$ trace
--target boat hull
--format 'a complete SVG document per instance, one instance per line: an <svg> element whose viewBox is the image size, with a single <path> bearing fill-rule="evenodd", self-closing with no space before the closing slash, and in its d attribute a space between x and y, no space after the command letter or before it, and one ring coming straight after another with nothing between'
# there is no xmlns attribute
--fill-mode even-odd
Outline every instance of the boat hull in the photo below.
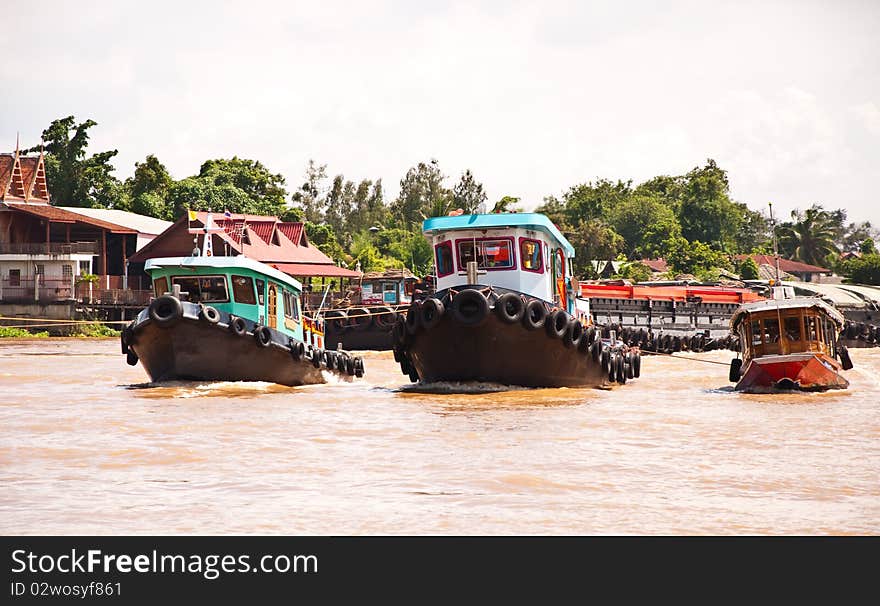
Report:
<svg viewBox="0 0 880 606"><path fill-rule="evenodd" d="M422 326L395 345L395 354L405 375L410 365L416 373L409 373L411 379L428 383L474 381L533 387L598 387L612 383L611 374L619 382L625 382L627 375L623 357L626 352L621 344L598 342L599 356L595 356L593 348L567 342L564 336L552 336L545 326L529 329L522 321L510 322L503 320L493 307L478 326L463 324L449 309L449 296L438 293L445 309L439 320L429 328ZM610 369L619 363L621 370L619 374ZM419 313L414 305L407 313Z"/></svg>
<svg viewBox="0 0 880 606"><path fill-rule="evenodd" d="M811 353L794 354L766 356L750 360L745 367L743 374L735 389L740 391L756 393L784 390L819 391L830 389L846 389L850 383L840 375L841 367L836 361L824 355Z"/></svg>
<svg viewBox="0 0 880 606"><path fill-rule="evenodd" d="M141 363L153 382L177 380L230 381L262 381L294 386L326 382L325 373L330 373L343 380L351 380L353 374L362 374L362 361L347 354L332 354L315 349L302 347L299 357L292 349L298 345L279 331L270 330L271 340L264 345L254 336L255 324L247 320L245 330L237 333L231 329L229 314L222 314L219 322L210 322L199 316L198 306L182 302L183 314L172 322L162 325L152 320L145 309L123 333L122 340L123 353L128 353L130 363ZM355 372L355 361L359 368Z"/></svg>

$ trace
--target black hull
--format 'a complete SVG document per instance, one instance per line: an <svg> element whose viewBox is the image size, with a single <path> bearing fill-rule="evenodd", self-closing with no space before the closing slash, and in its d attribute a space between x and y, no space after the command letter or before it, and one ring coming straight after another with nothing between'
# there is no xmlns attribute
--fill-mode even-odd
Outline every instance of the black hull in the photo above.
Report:
<svg viewBox="0 0 880 606"><path fill-rule="evenodd" d="M396 355L405 374L409 372L411 379L430 383L442 381L478 381L530 387L602 387L612 382L609 375L610 365L630 351L621 343L599 341L600 351L606 352L596 361L593 348L567 342L564 336L551 336L544 326L528 330L523 322L503 321L493 306L483 322L476 326L463 325L450 311L448 293L437 293L444 303L445 310L438 323L430 328L420 325L413 335L411 331L396 344ZM612 372L615 382L625 382L627 377ZM418 313L419 306L415 305L407 313ZM496 299L499 293L492 291L488 300Z"/></svg>
<svg viewBox="0 0 880 606"><path fill-rule="evenodd" d="M392 327L379 327L372 325L364 329L341 326L340 322L327 320L325 331L325 344L327 349L336 350L340 342L343 350L362 350L385 351L392 349Z"/></svg>
<svg viewBox="0 0 880 606"><path fill-rule="evenodd" d="M153 382L177 380L228 381L262 381L291 386L325 383L325 373L329 372L344 380L363 375L362 359L353 357L346 353L331 353L308 347L273 329L261 328L269 338L263 344L254 334L257 327L250 321L245 321L242 330L237 334L230 326L232 319L228 314L222 313L219 321L211 322L200 316L200 307L189 303L181 303L182 314L168 322L156 322L145 309L133 323L124 330L122 336L122 348L130 364L140 362Z"/></svg>

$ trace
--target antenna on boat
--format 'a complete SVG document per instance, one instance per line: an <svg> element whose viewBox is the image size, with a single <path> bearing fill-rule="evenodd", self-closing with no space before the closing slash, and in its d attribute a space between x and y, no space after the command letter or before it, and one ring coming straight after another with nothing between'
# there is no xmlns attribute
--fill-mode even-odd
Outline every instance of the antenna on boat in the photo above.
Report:
<svg viewBox="0 0 880 606"><path fill-rule="evenodd" d="M767 204L769 205L770 217L773 237L772 239L775 264L775 281L778 286L780 280L780 275L779 258L777 241L775 220L773 215L772 202Z"/></svg>

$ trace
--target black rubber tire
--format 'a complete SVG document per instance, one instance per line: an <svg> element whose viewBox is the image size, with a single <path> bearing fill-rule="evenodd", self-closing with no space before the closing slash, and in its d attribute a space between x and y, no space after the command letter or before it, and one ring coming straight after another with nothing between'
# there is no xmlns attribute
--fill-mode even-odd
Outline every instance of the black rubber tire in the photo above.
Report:
<svg viewBox="0 0 880 606"><path fill-rule="evenodd" d="M600 362L603 372L608 373L610 372L611 352L609 348L603 346L602 348ZM613 381L613 377L611 380Z"/></svg>
<svg viewBox="0 0 880 606"><path fill-rule="evenodd" d="M129 350L129 346L134 343L135 338L133 328L129 325L122 330L120 335L121 347L121 354L127 354Z"/></svg>
<svg viewBox="0 0 880 606"><path fill-rule="evenodd" d="M137 355L134 351L130 350L126 352L126 361L128 365L133 366L137 364L139 359Z"/></svg>
<svg viewBox="0 0 880 606"><path fill-rule="evenodd" d="M632 379L635 377L634 372L634 360L635 356L632 352L628 352L625 357L625 365L626 375L627 379Z"/></svg>
<svg viewBox="0 0 880 606"><path fill-rule="evenodd" d="M450 311L453 319L462 326L471 327L477 327L483 324L486 320L490 309L488 300L480 291L473 289L465 289L460 292L453 298Z"/></svg>
<svg viewBox="0 0 880 606"><path fill-rule="evenodd" d="M513 293L504 293L495 301L494 310L499 319L506 323L511 324L517 323L521 321L525 313L525 304L523 300L520 296Z"/></svg>
<svg viewBox="0 0 880 606"><path fill-rule="evenodd" d="M373 323L373 317L369 308L362 307L358 308L350 309L347 314L348 320L348 325L354 330L363 331L369 328Z"/></svg>
<svg viewBox="0 0 880 606"><path fill-rule="evenodd" d="M576 319L572 319L568 324L563 340L563 344L568 348L577 348L583 338L584 329L582 324Z"/></svg>
<svg viewBox="0 0 880 606"><path fill-rule="evenodd" d="M584 336L582 340L583 341L585 340L588 347L594 343L596 339L596 332L595 327L591 326L586 328L584 332Z"/></svg>
<svg viewBox="0 0 880 606"><path fill-rule="evenodd" d="M183 307L179 299L170 295L163 295L153 300L150 304L148 310L148 314L151 320L161 327L165 328L174 325L183 315Z"/></svg>
<svg viewBox="0 0 880 606"><path fill-rule="evenodd" d="M229 324L229 328L232 333L238 336L244 336L247 332L247 325L244 319L236 316L230 316Z"/></svg>
<svg viewBox="0 0 880 606"><path fill-rule="evenodd" d="M359 357L355 357L354 362L355 375L357 378L361 378L364 376L365 370L363 358Z"/></svg>
<svg viewBox="0 0 880 606"><path fill-rule="evenodd" d="M322 362L327 369L331 370L335 369L336 363L336 354L332 350L328 350L324 349L322 356Z"/></svg>
<svg viewBox="0 0 880 606"><path fill-rule="evenodd" d="M601 341L597 340L590 346L590 351L594 362L598 364L601 362L602 357L603 347Z"/></svg>
<svg viewBox="0 0 880 606"><path fill-rule="evenodd" d="M421 326L421 309L419 303L414 301L408 308L405 320L406 331L408 335L413 336L416 334Z"/></svg>
<svg viewBox="0 0 880 606"><path fill-rule="evenodd" d="M542 302L533 299L526 303L522 320L523 326L528 330L536 330L541 328L544 324L548 315L545 307Z"/></svg>
<svg viewBox="0 0 880 606"><path fill-rule="evenodd" d="M295 361L299 361L303 359L305 350L304 344L296 339L290 338L289 341L289 347L291 356Z"/></svg>
<svg viewBox="0 0 880 606"><path fill-rule="evenodd" d="M340 332L344 332L348 329L347 322L347 313L343 310L333 310L326 312L323 316L328 329L331 324Z"/></svg>
<svg viewBox="0 0 880 606"><path fill-rule="evenodd" d="M734 358L731 362L729 372L729 381L733 383L737 383L740 379L743 360L739 358Z"/></svg>
<svg viewBox="0 0 880 606"><path fill-rule="evenodd" d="M545 323L545 329L548 335L552 338L563 338L567 332L570 319L570 316L563 309L557 309L550 314Z"/></svg>
<svg viewBox="0 0 880 606"><path fill-rule="evenodd" d="M627 375L625 358L623 354L618 354L617 359L616 370L616 374L617 382L622 385L626 383L627 379Z"/></svg>
<svg viewBox="0 0 880 606"><path fill-rule="evenodd" d="M421 307L421 324L425 330L430 330L437 326L441 320L445 312L445 307L441 300L433 297L423 300Z"/></svg>
<svg viewBox="0 0 880 606"><path fill-rule="evenodd" d="M640 371L641 357L640 352L636 352L634 355L632 360L633 378L640 378Z"/></svg>
<svg viewBox="0 0 880 606"><path fill-rule="evenodd" d="M383 306L372 309L374 327L384 330L390 329L394 325L397 314L389 307Z"/></svg>
<svg viewBox="0 0 880 606"><path fill-rule="evenodd" d="M215 308L211 306L202 306L199 311L199 315L200 319L210 324L216 324L220 321L221 317L220 312Z"/></svg>
<svg viewBox="0 0 880 606"><path fill-rule="evenodd" d="M253 334L258 346L263 347L267 347L272 341L272 334L271 330L266 326L255 326L254 329Z"/></svg>
<svg viewBox="0 0 880 606"><path fill-rule="evenodd" d="M395 323L392 329L392 344L399 349L403 349L408 343L410 339L410 336L407 331L405 317L399 314Z"/></svg>
<svg viewBox="0 0 880 606"><path fill-rule="evenodd" d="M346 374L350 376L355 376L355 363L353 358L349 357L346 359L345 370Z"/></svg>
<svg viewBox="0 0 880 606"><path fill-rule="evenodd" d="M350 359L349 355L343 354L336 354L336 370L342 373L346 371L347 364Z"/></svg>
<svg viewBox="0 0 880 606"><path fill-rule="evenodd" d="M312 348L311 353L311 359L312 365L316 368L320 368L323 358L323 351L319 348Z"/></svg>
<svg viewBox="0 0 880 606"><path fill-rule="evenodd" d="M617 376L617 354L612 355L609 351L609 359L608 364L606 370L610 382L616 382Z"/></svg>
<svg viewBox="0 0 880 606"><path fill-rule="evenodd" d="M841 346L839 349L839 355L841 363L843 370L851 370L854 366L851 360L848 350L846 346Z"/></svg>

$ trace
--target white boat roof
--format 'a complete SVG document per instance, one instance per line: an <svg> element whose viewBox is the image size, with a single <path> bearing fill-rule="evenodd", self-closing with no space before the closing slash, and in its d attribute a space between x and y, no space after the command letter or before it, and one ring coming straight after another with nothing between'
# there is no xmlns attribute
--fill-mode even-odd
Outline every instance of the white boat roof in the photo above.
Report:
<svg viewBox="0 0 880 606"><path fill-rule="evenodd" d="M879 305L880 305L880 287L875 286L859 285L841 284L837 287L845 291L851 292L856 294Z"/></svg>
<svg viewBox="0 0 880 606"><path fill-rule="evenodd" d="M144 269L148 274L151 270L172 267L202 267L222 269L238 268L245 269L260 273L293 287L298 291L302 292L302 286L299 281L284 273L270 266L241 255L237 256L199 256L154 258L146 260Z"/></svg>
<svg viewBox="0 0 880 606"><path fill-rule="evenodd" d="M730 322L731 330L735 330L736 326L748 315L758 312L770 310L808 309L815 308L823 312L839 325L843 325L846 319L840 312L818 297L796 297L789 299L770 299L743 304L732 316Z"/></svg>
<svg viewBox="0 0 880 606"><path fill-rule="evenodd" d="M832 301L835 306L854 307L860 308L865 307L865 302L864 298L846 290L840 284L832 284L810 283L790 281L782 281L783 286L790 286L794 288L797 295L816 296L821 296Z"/></svg>

